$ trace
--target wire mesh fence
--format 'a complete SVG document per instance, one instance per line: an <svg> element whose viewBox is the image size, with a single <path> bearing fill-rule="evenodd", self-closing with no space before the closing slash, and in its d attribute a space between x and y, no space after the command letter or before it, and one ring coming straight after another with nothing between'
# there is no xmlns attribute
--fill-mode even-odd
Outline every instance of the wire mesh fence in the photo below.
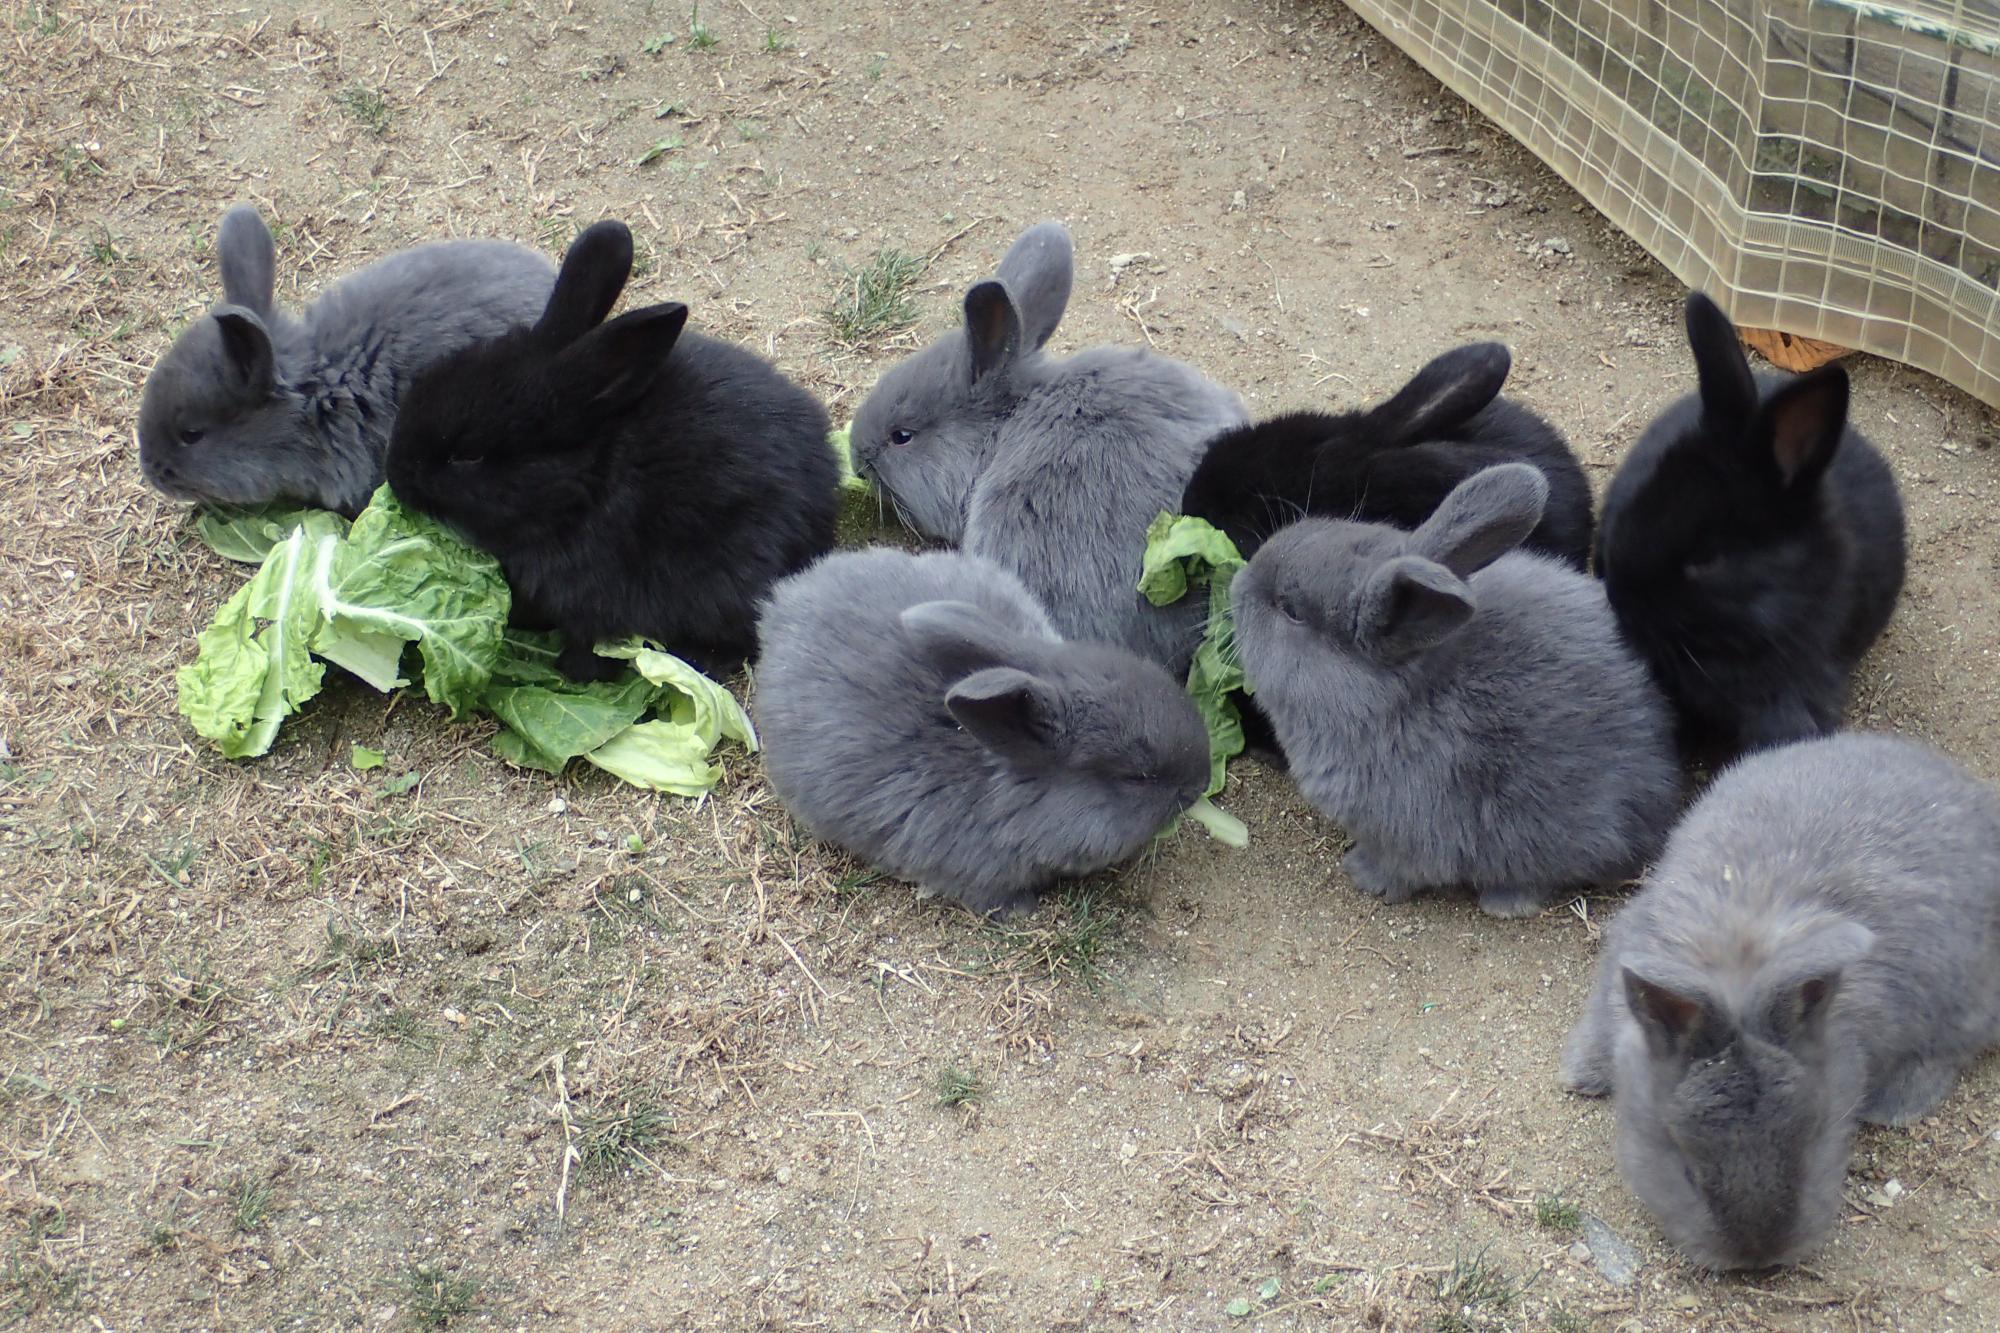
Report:
<svg viewBox="0 0 2000 1333"><path fill-rule="evenodd" d="M2000 0L1416 0L1346 0L1346 4L1453 90L1517 137L1686 283L1710 291L1741 325L1777 329L1917 365L2000 407Z"/></svg>

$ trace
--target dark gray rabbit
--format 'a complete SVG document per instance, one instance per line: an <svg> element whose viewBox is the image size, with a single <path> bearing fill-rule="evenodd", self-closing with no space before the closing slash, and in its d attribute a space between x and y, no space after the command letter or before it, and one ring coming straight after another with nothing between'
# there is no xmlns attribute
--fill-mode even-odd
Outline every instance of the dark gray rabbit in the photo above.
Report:
<svg viewBox="0 0 2000 1333"><path fill-rule="evenodd" d="M152 486L175 499L253 504L282 499L300 500L354 515L382 482L384 458L400 395L418 370L459 347L534 320L549 298L556 268L536 251L498 240L444 240L397 252L334 283L297 317L274 304L274 241L253 206L240 204L223 215L216 246L225 300L183 332L157 364L143 389L138 432L142 473Z"/></svg>
<svg viewBox="0 0 2000 1333"><path fill-rule="evenodd" d="M1608 928L1596 987L1562 1061L1565 1084L1589 1095L1617 1094L1616 1156L1625 1178L1687 1257L1714 1270L1793 1263L1818 1245L1836 1221L1857 1120L1900 1125L1934 1110L1970 1060L2000 1039L2000 802L1990 788L1923 744L1887 736L1849 733L1759 752L1725 771L1685 818L1646 883Z"/></svg>
<svg viewBox="0 0 2000 1333"><path fill-rule="evenodd" d="M857 471L872 480L913 528L987 557L1018 575L1065 636L1115 643L1181 671L1199 636L1199 599L1156 609L1136 592L1147 526L1160 511L1174 509L1209 437L1248 420L1242 401L1190 367L1141 348L1100 346L1057 361L1042 351L1064 312L1072 282L1072 247L1063 224L1045 220L1021 235L1000 265L998 277L974 285L964 296L964 326L886 373L855 416L852 438Z"/></svg>
<svg viewBox="0 0 2000 1333"><path fill-rule="evenodd" d="M835 554L775 586L761 618L753 705L768 779L784 804L813 834L983 913L1028 908L1044 885L1125 861L1201 795L1208 777L1208 740L1198 714L1179 683L1158 666L1110 646L1062 641L1018 579L985 561L955 551L920 554L876 548Z"/></svg>
<svg viewBox="0 0 2000 1333"><path fill-rule="evenodd" d="M1356 839L1343 865L1358 889L1395 903L1431 887L1470 886L1486 911L1503 917L1535 913L1558 891L1636 874L1662 841L1677 807L1679 784L1667 706L1641 664L1621 640L1600 584L1554 559L1515 550L1540 519L1549 485L1531 464L1513 463L1485 469L1459 484L1414 533L1371 522L1308 519L1279 530L1236 578L1231 593L1240 658L1303 794Z"/></svg>

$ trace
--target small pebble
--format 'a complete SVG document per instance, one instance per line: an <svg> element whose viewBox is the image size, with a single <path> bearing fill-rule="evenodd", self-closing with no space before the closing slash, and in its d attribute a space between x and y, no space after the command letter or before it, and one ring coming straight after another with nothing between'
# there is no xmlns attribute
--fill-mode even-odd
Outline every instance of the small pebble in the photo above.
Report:
<svg viewBox="0 0 2000 1333"><path fill-rule="evenodd" d="M1626 1287L1634 1282L1643 1259L1637 1250L1619 1237L1604 1223L1594 1216L1586 1215L1582 1223L1583 1242L1601 1274L1614 1287Z"/></svg>

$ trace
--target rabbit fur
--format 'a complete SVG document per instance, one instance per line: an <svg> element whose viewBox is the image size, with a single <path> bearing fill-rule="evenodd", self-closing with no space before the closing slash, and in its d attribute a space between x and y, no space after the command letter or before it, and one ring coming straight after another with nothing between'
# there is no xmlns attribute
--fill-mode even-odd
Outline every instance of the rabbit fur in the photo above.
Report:
<svg viewBox="0 0 2000 1333"><path fill-rule="evenodd" d="M916 530L984 556L1017 574L1066 637L1111 642L1183 672L1200 634L1200 608L1190 602L1157 609L1136 592L1148 523L1160 512L1174 508L1205 439L1248 418L1239 398L1185 365L1140 348L1098 347L1058 361L1043 350L1067 306L1074 260L1069 235L1059 222L1045 221L1023 233L1000 265L997 277L975 285L964 296L964 326L889 371L857 412L852 437L856 464Z"/></svg>
<svg viewBox="0 0 2000 1333"><path fill-rule="evenodd" d="M224 300L181 334L150 373L142 397L137 433L142 473L151 486L174 499L249 504L288 499L320 505L352 516L362 508L383 479L384 456L401 395L423 367L458 348L532 320L548 299L555 266L531 249L494 239L436 241L399 251L338 281L296 316L275 305L275 246L253 205L230 208L221 221L216 244Z"/></svg>
<svg viewBox="0 0 2000 1333"><path fill-rule="evenodd" d="M1486 466L1518 459L1541 468L1550 486L1549 503L1522 547L1586 569L1592 536L1592 493L1580 464L1559 432L1541 416L1500 394L1511 367L1511 352L1500 342L1478 342L1453 349L1429 361L1393 397L1368 409L1337 414L1307 411L1288 413L1224 432L1210 441L1182 496L1179 512L1202 518L1228 535L1247 560L1277 528L1304 516L1358 519L1412 529L1423 522L1456 484Z"/></svg>
<svg viewBox="0 0 2000 1333"><path fill-rule="evenodd" d="M1993 790L1923 744L1884 735L1848 733L1757 752L1724 772L1675 831L1657 867L1607 929L1595 987L1562 1059L1565 1084L1590 1096L1616 1091L1616 1154L1623 1176L1690 1260L1715 1270L1793 1263L1816 1247L1835 1223L1857 1120L1902 1125L1935 1109L1971 1058L2000 1039L2000 803Z"/></svg>
<svg viewBox="0 0 2000 1333"><path fill-rule="evenodd" d="M1711 300L1697 291L1686 303L1687 330L1698 371L1699 391L1677 401L1649 426L1612 479L1600 523L1596 563L1624 632L1648 663L1677 710L1684 744L1696 756L1722 762L1747 749L1824 734L1840 725L1853 670L1893 614L1905 572L1904 512L1893 474L1879 453L1847 423L1848 383L1845 371L1833 365L1800 376L1753 375L1733 325Z"/></svg>
<svg viewBox="0 0 2000 1333"><path fill-rule="evenodd" d="M411 388L396 426L387 469L396 495L497 556L516 598L518 624L562 630L567 643L557 665L576 679L606 678L623 668L591 651L599 639L645 634L715 675L733 669L754 649L757 606L773 581L805 566L832 546L838 510L838 468L819 401L747 349L684 331L687 306L671 303L637 309L605 322L629 275L633 242L624 224L605 220L585 230L572 244L541 318L534 325L467 347L428 368Z"/></svg>
<svg viewBox="0 0 2000 1333"><path fill-rule="evenodd" d="M1490 914L1530 915L1561 890L1635 875L1662 841L1677 805L1679 782L1666 705L1618 633L1598 583L1553 559L1515 550L1539 519L1549 486L1537 467L1512 462L1483 470L1460 484L1414 533L1379 524L1309 518L1280 530L1237 576L1230 591L1240 658L1303 794L1355 838L1343 865L1359 890L1395 903L1429 888L1468 885Z"/></svg>
<svg viewBox="0 0 2000 1333"><path fill-rule="evenodd" d="M1111 646L1063 641L1017 577L963 552L912 553L880 547L834 554L776 586L762 615L753 705L767 776L781 800L808 830L890 872L953 898L978 913L1021 911L1051 882L1096 871L1136 855L1160 829L1199 797L1207 782L1209 745L1200 717L1180 684L1158 666Z"/></svg>

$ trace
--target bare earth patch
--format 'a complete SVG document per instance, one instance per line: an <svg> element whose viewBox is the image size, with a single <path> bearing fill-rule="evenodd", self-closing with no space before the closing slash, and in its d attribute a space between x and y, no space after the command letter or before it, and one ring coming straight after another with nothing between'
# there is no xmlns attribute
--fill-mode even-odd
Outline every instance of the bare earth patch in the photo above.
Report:
<svg viewBox="0 0 2000 1333"><path fill-rule="evenodd" d="M803 839L741 757L706 805L647 797L586 769L558 781L510 770L422 701L334 686L257 763L220 760L176 718L172 670L239 579L139 477L131 424L151 361L216 295L208 248L222 208L254 199L277 230L282 300L418 238L498 233L555 251L604 214L633 224L641 262L629 301L687 299L699 326L763 349L847 415L884 365L940 327L1020 227L1058 215L1076 232L1080 280L1059 345L1143 339L1241 388L1259 412L1376 397L1451 343L1496 336L1516 347L1515 390L1566 428L1600 483L1648 415L1691 385L1674 284L1551 175L1336 5L1301 3L927 3L340 0L272 7L6 0L0 36L0 1323L39 1328L1133 1328L1980 1329L2000 1326L2000 1062L1987 1061L1922 1125L1863 1134L1837 1239L1804 1270L1716 1282L1677 1261L1613 1172L1608 1108L1558 1091L1556 1052L1582 997L1609 895L1508 923L1452 900L1381 909L1337 878L1338 837L1272 772L1245 761L1222 799L1254 832L1241 854L1182 830L1140 866L1067 890L1021 927L984 926ZM1931 738L1990 778L2000 775L1993 414L1920 374L1857 363L1857 418L1896 464L1916 540L1905 605L1863 674L1853 719ZM1639 1250L1637 1281L1614 1288L1587 1256L1594 1218ZM370 773L348 765L356 741L389 756Z"/></svg>

